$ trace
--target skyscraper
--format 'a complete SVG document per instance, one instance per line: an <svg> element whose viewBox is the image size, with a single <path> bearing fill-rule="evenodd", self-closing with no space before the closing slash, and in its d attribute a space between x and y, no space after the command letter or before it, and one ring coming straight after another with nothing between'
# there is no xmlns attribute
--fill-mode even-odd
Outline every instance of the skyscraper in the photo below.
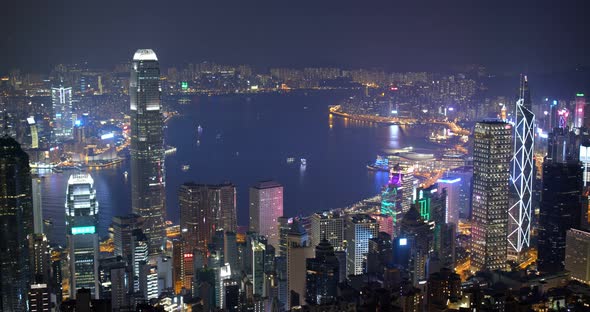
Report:
<svg viewBox="0 0 590 312"><path fill-rule="evenodd" d="M341 216L334 212L328 211L320 213L314 213L311 217L311 246L315 248L322 240L326 240L331 244L332 248L339 251L344 250L344 226L345 220L343 216Z"/></svg>
<svg viewBox="0 0 590 312"><path fill-rule="evenodd" d="M181 212L180 223L183 238L188 246L190 251L195 248L199 248L204 249L211 242L216 231L221 230L232 232L237 231L236 212L236 190L234 185L229 183L217 185L210 185L190 183L186 183L180 186L179 193L179 203Z"/></svg>
<svg viewBox="0 0 590 312"><path fill-rule="evenodd" d="M571 229L567 231L566 240L565 269L571 273L571 278L586 284L590 284L590 232L583 231L575 229Z"/></svg>
<svg viewBox="0 0 590 312"><path fill-rule="evenodd" d="M335 301L337 297L337 288L339 280L339 263L334 251L334 249L328 241L324 239L315 247L315 258L310 258L306 259L306 302L309 304L326 304Z"/></svg>
<svg viewBox="0 0 590 312"><path fill-rule="evenodd" d="M98 216L99 206L96 197L96 192L93 179L89 174L75 174L70 176L67 187L66 200L66 229L69 257L70 284L70 298L75 298L78 289L85 288L89 290L95 298L99 297L98 257L99 251L98 235L97 231L98 225Z"/></svg>
<svg viewBox="0 0 590 312"><path fill-rule="evenodd" d="M256 232L267 237L269 244L273 246L275 250L279 250L279 233L278 218L283 216L283 186L277 182L273 181L263 181L250 188L249 197L249 227L250 231Z"/></svg>
<svg viewBox="0 0 590 312"><path fill-rule="evenodd" d="M156 54L151 49L141 49L136 51L133 58L129 88L131 116L131 144L130 148L131 160L131 166L132 212L144 217L144 232L149 241L150 254L160 252L164 243L165 199L165 181L163 135L163 119L160 111L161 107L160 92L161 94L159 64Z"/></svg>
<svg viewBox="0 0 590 312"><path fill-rule="evenodd" d="M564 265L566 242L566 234L569 229L579 227L581 220L581 212L582 208L581 199L583 187L583 174L582 165L576 161L554 161L546 156L543 166L543 184L539 214L538 245L538 271L553 273L564 270Z"/></svg>
<svg viewBox="0 0 590 312"><path fill-rule="evenodd" d="M61 85L58 87L51 88L52 105L53 109L53 136L52 140L55 142L59 142L72 139L74 122L72 118L72 88Z"/></svg>
<svg viewBox="0 0 590 312"><path fill-rule="evenodd" d="M5 136L0 138L0 278L0 311L26 311L26 306L30 273L29 268L29 253L27 236L33 233L33 214L31 192L31 179L28 156L21 148L20 144L10 137Z"/></svg>
<svg viewBox="0 0 590 312"><path fill-rule="evenodd" d="M488 120L476 123L475 130L474 153L473 195L472 206L472 242L471 267L472 271L504 269L507 261L507 241L508 209L509 205L508 198L510 171L510 160L512 156L512 128L510 124L495 120Z"/></svg>
<svg viewBox="0 0 590 312"><path fill-rule="evenodd" d="M519 97L516 106L516 123L514 129L514 152L511 163L510 177L511 197L511 202L509 212L509 220L508 241L511 252L520 253L522 249L530 247L530 237L532 213L532 205L534 154L534 146L535 116L532 112L532 106L530 92L528 86L527 76L522 76Z"/></svg>
<svg viewBox="0 0 590 312"><path fill-rule="evenodd" d="M114 240L114 254L117 256L122 256L125 261L130 261L132 254L133 250L132 241L132 236L133 230L142 228L143 220L141 216L134 214L129 214L124 216L114 216L112 219L112 224Z"/></svg>
<svg viewBox="0 0 590 312"><path fill-rule="evenodd" d="M366 214L351 215L347 221L345 232L345 236L347 243L347 275L359 275L364 273L363 263L366 261L366 257L369 250L369 240L376 237L379 232L379 227L377 221Z"/></svg>

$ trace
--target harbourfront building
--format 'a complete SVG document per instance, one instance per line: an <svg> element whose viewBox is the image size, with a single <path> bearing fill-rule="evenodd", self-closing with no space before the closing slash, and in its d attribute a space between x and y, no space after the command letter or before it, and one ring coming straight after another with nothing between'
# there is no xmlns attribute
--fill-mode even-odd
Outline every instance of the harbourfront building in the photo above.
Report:
<svg viewBox="0 0 590 312"><path fill-rule="evenodd" d="M31 179L28 156L21 148L20 144L10 137L4 136L0 138L0 278L0 311L26 311L28 290L30 281L29 252L27 237L33 233L33 208L31 192Z"/></svg>
<svg viewBox="0 0 590 312"><path fill-rule="evenodd" d="M129 89L131 117L131 143L130 147L131 163L131 186L132 212L144 218L144 232L149 241L150 253L159 253L162 249L165 236L165 176L163 138L163 120L161 112L161 100L160 71L158 59L154 51L147 49L141 49L136 51L133 57Z"/></svg>
<svg viewBox="0 0 590 312"><path fill-rule="evenodd" d="M475 132L473 164L474 164L472 209L472 233L471 270L473 271L505 269L507 258L507 236L509 197L510 161L512 157L512 125L496 120L488 120L476 123Z"/></svg>
<svg viewBox="0 0 590 312"><path fill-rule="evenodd" d="M279 234L278 221L279 217L283 216L283 186L277 182L273 181L263 181L251 187L249 193L249 230L260 234L267 237L268 243L273 246L275 250L279 250Z"/></svg>
<svg viewBox="0 0 590 312"><path fill-rule="evenodd" d="M99 298L98 256L99 254L98 227L98 217L99 207L96 196L96 191L94 187L94 181L89 174L73 174L68 180L65 208L66 206L66 231L69 257L70 289L70 298L75 298L77 291L82 288L88 289L94 298Z"/></svg>

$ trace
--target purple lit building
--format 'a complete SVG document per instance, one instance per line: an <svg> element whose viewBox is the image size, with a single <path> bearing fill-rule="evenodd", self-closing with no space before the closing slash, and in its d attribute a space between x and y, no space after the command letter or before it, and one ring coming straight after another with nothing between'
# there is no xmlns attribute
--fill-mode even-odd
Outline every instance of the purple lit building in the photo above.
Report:
<svg viewBox="0 0 590 312"><path fill-rule="evenodd" d="M267 237L268 243L273 246L275 250L279 250L279 233L278 218L283 216L283 186L275 181L263 181L251 187L249 193L249 230L260 234Z"/></svg>

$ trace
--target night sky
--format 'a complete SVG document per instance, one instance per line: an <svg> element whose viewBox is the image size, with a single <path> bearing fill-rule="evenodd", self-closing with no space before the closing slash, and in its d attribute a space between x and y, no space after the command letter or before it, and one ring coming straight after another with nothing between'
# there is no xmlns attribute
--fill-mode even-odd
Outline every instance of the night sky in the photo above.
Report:
<svg viewBox="0 0 590 312"><path fill-rule="evenodd" d="M389 70L447 70L451 65L473 63L485 64L492 71L527 71L546 72L572 69L577 66L590 64L588 10L582 1L373 1L291 0L257 1L250 0L232 1L211 0L207 1L121 0L115 1L27 0L9 1L3 1L0 11L0 74L16 67L31 71L47 71L56 64L87 61L93 66L110 68L116 63L129 60L136 48L153 48L159 55L163 66L171 66L206 60L231 64L248 63L264 69L273 66L306 66L379 67Z"/></svg>

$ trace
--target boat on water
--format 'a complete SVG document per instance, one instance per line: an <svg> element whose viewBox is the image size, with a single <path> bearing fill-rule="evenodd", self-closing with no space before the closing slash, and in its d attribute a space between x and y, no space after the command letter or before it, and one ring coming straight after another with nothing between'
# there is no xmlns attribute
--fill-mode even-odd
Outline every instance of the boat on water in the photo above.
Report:
<svg viewBox="0 0 590 312"><path fill-rule="evenodd" d="M293 163L295 160L295 158L293 157L288 157L286 160L287 163Z"/></svg>
<svg viewBox="0 0 590 312"><path fill-rule="evenodd" d="M127 179L128 175L128 171L125 171L124 174L125 179Z"/></svg>
<svg viewBox="0 0 590 312"><path fill-rule="evenodd" d="M306 166L307 162L308 161L304 158L301 158L300 161L301 166Z"/></svg>
<svg viewBox="0 0 590 312"><path fill-rule="evenodd" d="M190 165L187 164L182 166L182 171L186 172L190 169Z"/></svg>
<svg viewBox="0 0 590 312"><path fill-rule="evenodd" d="M197 130L198 135L201 135L203 131L203 129L201 125L198 125Z"/></svg>
<svg viewBox="0 0 590 312"><path fill-rule="evenodd" d="M390 168L389 166L389 162L388 158L380 155L377 155L375 162L367 164L367 169L374 171L378 171L389 172Z"/></svg>

